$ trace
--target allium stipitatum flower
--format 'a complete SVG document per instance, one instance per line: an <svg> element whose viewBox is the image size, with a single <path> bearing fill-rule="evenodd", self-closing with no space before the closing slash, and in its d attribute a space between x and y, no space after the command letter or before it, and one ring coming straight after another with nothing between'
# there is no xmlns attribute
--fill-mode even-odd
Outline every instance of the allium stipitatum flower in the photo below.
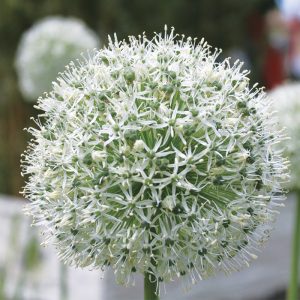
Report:
<svg viewBox="0 0 300 300"><path fill-rule="evenodd" d="M238 269L254 257L255 248L267 239L276 209L284 198L281 185L286 179L286 162L273 146L283 138L276 130L271 117L265 95L261 90L250 86L245 71L241 71L242 64L237 62L231 67L229 61L216 62L220 51L211 49L205 42L177 36L166 29L164 33L158 34L150 40L144 36L130 37L128 42L110 38L108 47L90 54L77 67L71 63L53 86L53 91L39 99L37 108L43 111L36 123L37 127L28 130L35 137L24 156L23 165L24 174L30 174L24 193L31 201L28 211L33 215L35 224L46 226L47 239L57 246L61 259L71 265L94 268L113 267L118 283L129 284L134 273L152 272L158 282L167 282L188 273L192 282L212 275L219 269L229 272Z"/></svg>
<svg viewBox="0 0 300 300"><path fill-rule="evenodd" d="M22 36L18 49L16 59L16 68L18 73L20 90L25 98L30 101L35 101L43 92L47 92L51 90L51 83L71 60L78 58L83 51L99 47L99 40L95 33L86 26L81 20L74 18L68 18L56 16L52 16L43 19L35 24L27 31Z"/></svg>
<svg viewBox="0 0 300 300"><path fill-rule="evenodd" d="M289 188L295 190L299 190L300 188L300 120L299 116L300 110L300 83L287 83L270 91L269 96L272 102L272 107L276 112L280 126L286 128L287 135L291 138L285 144L285 153L289 158L291 162L291 179L289 182Z"/></svg>

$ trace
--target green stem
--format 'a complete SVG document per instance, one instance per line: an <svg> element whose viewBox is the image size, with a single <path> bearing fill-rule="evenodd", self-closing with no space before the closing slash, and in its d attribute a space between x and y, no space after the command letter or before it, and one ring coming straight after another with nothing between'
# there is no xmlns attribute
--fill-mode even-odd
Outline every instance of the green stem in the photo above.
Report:
<svg viewBox="0 0 300 300"><path fill-rule="evenodd" d="M300 191L297 191L296 207L296 211L294 223L294 230L292 251L291 262L291 269L289 286L287 299L290 300L298 300L298 288L299 272L299 268L300 246Z"/></svg>
<svg viewBox="0 0 300 300"><path fill-rule="evenodd" d="M1 267L0 268L0 300L4 300L6 299L5 292L6 275L6 271L5 268Z"/></svg>
<svg viewBox="0 0 300 300"><path fill-rule="evenodd" d="M60 299L63 300L67 300L68 298L68 294L67 273L67 268L61 261L60 263L60 270L59 274L60 278Z"/></svg>
<svg viewBox="0 0 300 300"><path fill-rule="evenodd" d="M145 273L144 280L144 300L159 300L159 296L157 295L159 292L159 290L157 286L157 282L155 278L152 274L148 273ZM156 291L157 289L157 293L156 295Z"/></svg>

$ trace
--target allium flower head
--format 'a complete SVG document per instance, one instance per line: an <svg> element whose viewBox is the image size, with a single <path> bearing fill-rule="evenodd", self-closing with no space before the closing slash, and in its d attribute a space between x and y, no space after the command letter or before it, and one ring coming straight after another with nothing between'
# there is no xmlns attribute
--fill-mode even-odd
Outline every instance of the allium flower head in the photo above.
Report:
<svg viewBox="0 0 300 300"><path fill-rule="evenodd" d="M27 100L35 101L43 92L50 91L52 82L70 61L78 58L83 51L99 47L99 40L95 33L86 26L81 20L74 18L67 18L55 16L56 17L48 17L38 22L23 34L18 49L16 59L16 68L18 73L20 90Z"/></svg>
<svg viewBox="0 0 300 300"><path fill-rule="evenodd" d="M33 216L36 224L44 225L49 238L56 245L62 259L69 264L84 267L103 268L111 266L119 283L129 284L133 272L151 272L158 281L169 281L188 273L193 281L211 276L218 268L229 272L237 269L254 257L253 250L269 236L270 223L274 220L275 209L284 198L281 187L286 175L286 162L273 146L281 138L281 134L275 131L264 93L254 87L250 87L245 72L240 72L241 65L238 61L231 67L229 61L217 62L219 50L213 50L202 40L198 43L190 38L180 37L166 30L163 34L157 34L150 41L146 36L130 37L128 42L109 39L109 47L89 55L78 67L71 63L54 85L51 93L39 99L37 107L44 112L36 122L38 127L29 129L35 138L27 150L23 163L24 174L30 174L24 193L32 202L28 210Z"/></svg>
<svg viewBox="0 0 300 300"><path fill-rule="evenodd" d="M272 102L272 107L276 112L279 123L281 127L285 128L287 135L291 138L285 144L285 151L286 156L288 156L291 163L291 179L288 184L290 189L296 190L300 189L300 121L299 115L300 111L300 83L287 83L276 88L271 91L268 95Z"/></svg>

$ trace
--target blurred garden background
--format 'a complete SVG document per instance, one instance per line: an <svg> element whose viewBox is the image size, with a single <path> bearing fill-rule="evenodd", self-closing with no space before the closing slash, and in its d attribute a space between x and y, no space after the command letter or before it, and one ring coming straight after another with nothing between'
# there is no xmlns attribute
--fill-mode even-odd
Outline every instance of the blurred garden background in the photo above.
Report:
<svg viewBox="0 0 300 300"><path fill-rule="evenodd" d="M250 78L253 83L257 82L269 90L287 81L296 81L300 79L300 0L252 0L246 1L234 0L51 0L0 0L0 192L2 199L0 203L0 251L6 263L0 266L0 299L68 299L84 299L116 299L117 291L123 291L115 286L111 289L100 288L100 276L84 273L80 275L69 275L75 280L85 280L85 286L105 296L95 298L93 293L89 297L79 293L72 295L60 291L50 296L21 292L28 281L31 289L38 285L38 276L28 278L25 270L31 270L43 256L47 260L41 276L47 277L52 272L49 268L53 267L58 274L54 286L40 285L40 289L60 287L64 289L66 285L59 276L63 276L53 254L40 254L38 238L35 233L27 231L28 221L18 214L25 202L20 195L24 181L20 174L20 158L30 137L23 128L33 125L30 117L38 115L34 108L34 101L26 101L19 88L15 62L18 46L23 33L44 17L53 16L75 17L84 21L87 26L95 32L101 42L101 47L107 44L107 35L117 32L119 39L145 32L150 37L154 31L162 31L165 24L175 27L177 32L194 37L205 38L210 45L223 49L222 57L231 56L234 60L239 59L245 62L245 69L251 70ZM288 210L282 215L289 220L282 219L282 225L273 243L274 256L275 260L282 253L281 260L267 262L261 266L276 265L283 271L276 278L269 277L276 283L277 291L272 283L264 298L261 293L251 295L251 290L245 295L247 285L242 283L243 291L237 291L237 297L217 295L213 294L214 287L207 285L207 292L201 287L204 298L198 297L195 291L189 296L182 296L182 299L283 299L287 278L288 258L292 217L293 204L288 204ZM227 285L232 288L239 280L238 275ZM18 260L20 264L12 272L8 271ZM254 278L248 276L249 282L256 282L261 276ZM219 281L219 287L226 286L225 278ZM22 253L13 254L13 249L23 249ZM76 290L76 284L68 279L71 286ZM276 275L278 269L269 270ZM258 268L261 274L269 274ZM8 272L14 280L8 280ZM129 299L138 299L130 294ZM269 257L265 252L265 262ZM256 288L263 291L263 286ZM106 276L112 281L113 277ZM209 293L216 296L209 297Z"/></svg>

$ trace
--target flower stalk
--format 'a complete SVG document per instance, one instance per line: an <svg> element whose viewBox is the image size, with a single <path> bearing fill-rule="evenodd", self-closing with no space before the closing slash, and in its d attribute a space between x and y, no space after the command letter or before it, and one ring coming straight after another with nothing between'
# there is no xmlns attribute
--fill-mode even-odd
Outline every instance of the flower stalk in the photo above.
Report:
<svg viewBox="0 0 300 300"><path fill-rule="evenodd" d="M299 274L299 269L300 247L300 190L298 190L297 193L295 216L294 225L294 230L292 244L293 242L292 249L291 260L290 279L287 299L290 300L297 300L298 298L298 294L299 286L298 288Z"/></svg>
<svg viewBox="0 0 300 300"><path fill-rule="evenodd" d="M60 292L60 300L67 300L68 298L68 287L67 280L68 276L67 271L67 266L60 262L60 267L59 272L60 280L59 284Z"/></svg>
<svg viewBox="0 0 300 300"><path fill-rule="evenodd" d="M146 272L144 276L144 300L159 300L159 295L158 297L159 291L159 287L157 282L154 276L151 274L147 272Z"/></svg>

